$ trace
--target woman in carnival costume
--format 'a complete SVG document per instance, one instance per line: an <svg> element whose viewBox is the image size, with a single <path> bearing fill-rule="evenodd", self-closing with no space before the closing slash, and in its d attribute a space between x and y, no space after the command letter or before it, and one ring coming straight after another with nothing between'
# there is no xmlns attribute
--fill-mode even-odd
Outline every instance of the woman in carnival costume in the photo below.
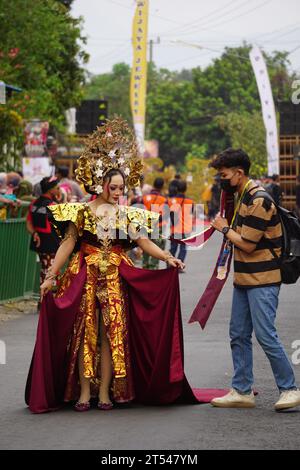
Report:
<svg viewBox="0 0 300 470"><path fill-rule="evenodd" d="M134 400L147 404L166 404L180 401L196 403L197 399L190 388L184 374L183 363L183 344L178 276L178 270L184 267L183 263L155 245L149 237L155 230L158 214L138 208L118 205L126 190L139 185L143 167L133 133L125 121L117 117L98 129L88 138L85 150L79 160L76 176L89 193L98 195L91 203L69 203L50 206L48 211L50 220L62 240L53 263L41 288L43 299L35 347L26 385L26 402L33 413L40 413L58 409L66 402L75 401L75 411L89 411L91 397L97 397L99 410L110 410L114 403L125 403ZM126 252L137 245L148 254L167 263L169 269L157 271L138 269L133 266ZM67 267L63 275L58 274L67 261ZM54 283L57 287L56 293L51 292Z"/></svg>

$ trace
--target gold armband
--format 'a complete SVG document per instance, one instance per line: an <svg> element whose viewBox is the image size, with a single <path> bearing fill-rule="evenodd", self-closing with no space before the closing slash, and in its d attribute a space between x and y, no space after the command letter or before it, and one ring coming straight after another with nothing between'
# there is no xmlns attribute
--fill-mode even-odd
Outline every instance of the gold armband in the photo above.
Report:
<svg viewBox="0 0 300 470"><path fill-rule="evenodd" d="M70 238L72 238L75 242L76 244L78 237L78 236L72 233L67 233L62 240L61 239L60 245L66 241Z"/></svg>

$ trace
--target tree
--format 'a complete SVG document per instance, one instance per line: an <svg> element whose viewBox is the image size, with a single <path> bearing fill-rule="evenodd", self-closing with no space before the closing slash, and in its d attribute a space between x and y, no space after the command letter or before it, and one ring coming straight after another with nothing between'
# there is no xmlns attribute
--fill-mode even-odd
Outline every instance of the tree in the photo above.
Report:
<svg viewBox="0 0 300 470"><path fill-rule="evenodd" d="M229 135L232 147L241 148L248 154L251 159L251 175L258 178L267 172L267 156L265 140L266 136L263 120L260 112L255 112L251 114L249 113L240 114L236 113L230 113L224 116L220 116L218 120L220 127Z"/></svg>
<svg viewBox="0 0 300 470"><path fill-rule="evenodd" d="M205 158L207 154L207 144L197 145L198 144L193 144L190 151L187 154L185 158L186 163L187 162L194 159L201 160L205 159Z"/></svg>
<svg viewBox="0 0 300 470"><path fill-rule="evenodd" d="M172 164L178 167L184 162L184 157L190 148L189 134L190 134L189 116L191 111L194 95L192 83L183 81L179 82L171 80L163 80L154 88L150 90L147 99L147 137L153 139L158 139L160 147L160 153L166 165Z"/></svg>
<svg viewBox="0 0 300 470"><path fill-rule="evenodd" d="M82 20L72 18L68 9L57 0L37 0L33 2L26 0L15 0L8 5L5 0L0 0L1 35L0 58L0 80L17 85L23 89L23 93L17 95L9 101L8 107L17 111L26 119L36 117L48 120L62 129L65 120L64 113L66 109L79 103L81 99L81 88L85 78L85 74L82 65L89 58L81 47L85 40L81 34Z"/></svg>
<svg viewBox="0 0 300 470"><path fill-rule="evenodd" d="M65 7L70 8L71 8L71 6L73 2L73 0L57 0L65 6Z"/></svg>
<svg viewBox="0 0 300 470"><path fill-rule="evenodd" d="M23 133L24 133L22 117L15 111L9 109L5 106L1 105L0 108L0 171L10 171L15 170L18 165L19 154L23 146L23 142L24 138Z"/></svg>
<svg viewBox="0 0 300 470"><path fill-rule="evenodd" d="M241 115L245 114L249 117L252 113L261 112L261 106L255 78L249 58L251 45L244 44L239 48L226 48L221 57L214 60L212 64L205 69L197 68L193 70L194 84L196 94L194 119L199 122L203 132L208 136L208 154L217 153L232 142L226 126L220 127L218 116L224 116L231 113ZM268 65L274 98L276 103L283 99L288 99L292 78L288 72L288 65L287 54L276 52L270 55L264 54ZM207 117L207 122L201 124L201 121ZM265 142L265 135L261 141Z"/></svg>
<svg viewBox="0 0 300 470"><path fill-rule="evenodd" d="M131 74L129 65L122 63L118 63L113 66L112 72L98 75L92 76L86 86L84 92L84 99L108 99L108 106L109 118L116 114L121 116L130 122L132 122L129 97L130 77Z"/></svg>
<svg viewBox="0 0 300 470"><path fill-rule="evenodd" d="M257 174L265 168L266 161L265 136L261 118L261 106L255 78L249 58L251 45L245 43L236 48L226 48L220 57L213 60L212 64L203 69L199 67L179 72L156 68L154 64L149 65L148 74L148 91L147 95L146 138L157 139L160 145L160 155L166 165L174 165L178 169L184 167L186 155L194 152L195 146L205 146L206 150L203 157L208 158L231 145L244 145L255 160L254 167ZM115 112L131 120L129 97L130 67L120 63L122 72L121 79L116 77L116 71L94 77L86 89L86 96L94 98L102 94L110 99L110 111L111 115ZM288 72L288 53L275 51L274 53L265 55L270 75L275 103L288 98L294 76ZM257 132L255 140L252 136Z"/></svg>

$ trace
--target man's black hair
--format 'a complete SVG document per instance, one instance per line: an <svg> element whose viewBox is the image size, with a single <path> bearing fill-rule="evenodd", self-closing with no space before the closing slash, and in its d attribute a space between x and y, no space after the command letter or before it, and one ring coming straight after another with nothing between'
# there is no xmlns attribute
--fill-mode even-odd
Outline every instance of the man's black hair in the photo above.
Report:
<svg viewBox="0 0 300 470"><path fill-rule="evenodd" d="M160 177L157 177L154 181L153 186L155 189L160 190L163 188L164 184L164 179Z"/></svg>
<svg viewBox="0 0 300 470"><path fill-rule="evenodd" d="M250 159L247 153L241 149L228 148L222 152L215 158L210 165L213 169L219 170L223 167L228 168L239 168L243 169L246 176L248 177L251 164Z"/></svg>
<svg viewBox="0 0 300 470"><path fill-rule="evenodd" d="M50 190L57 186L59 182L58 179L51 177L45 177L40 181L40 185L42 193L43 194L47 193Z"/></svg>
<svg viewBox="0 0 300 470"><path fill-rule="evenodd" d="M186 181L180 180L179 179L177 187L178 189L178 193L180 194L185 193L187 189L187 185Z"/></svg>
<svg viewBox="0 0 300 470"><path fill-rule="evenodd" d="M178 184L174 184L173 180L169 185L168 192L169 197L175 197L177 195L178 191Z"/></svg>

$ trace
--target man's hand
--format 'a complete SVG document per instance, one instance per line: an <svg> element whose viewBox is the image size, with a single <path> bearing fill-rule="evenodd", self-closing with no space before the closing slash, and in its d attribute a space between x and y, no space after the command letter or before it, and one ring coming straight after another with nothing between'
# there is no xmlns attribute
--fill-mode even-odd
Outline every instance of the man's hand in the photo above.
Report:
<svg viewBox="0 0 300 470"><path fill-rule="evenodd" d="M222 232L222 229L229 226L229 224L226 218L221 217L221 216L219 213L212 222L211 220L211 226L220 232Z"/></svg>

